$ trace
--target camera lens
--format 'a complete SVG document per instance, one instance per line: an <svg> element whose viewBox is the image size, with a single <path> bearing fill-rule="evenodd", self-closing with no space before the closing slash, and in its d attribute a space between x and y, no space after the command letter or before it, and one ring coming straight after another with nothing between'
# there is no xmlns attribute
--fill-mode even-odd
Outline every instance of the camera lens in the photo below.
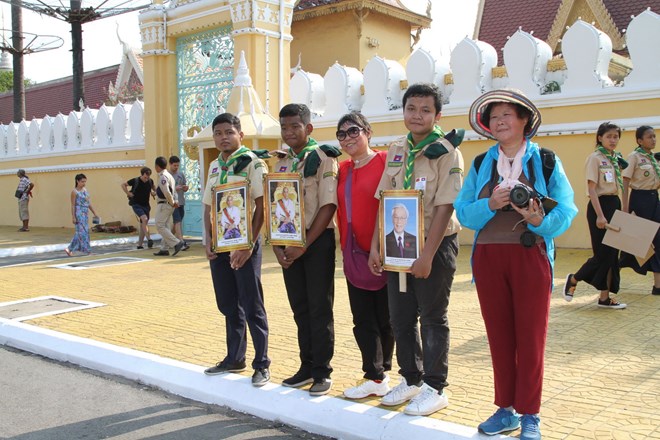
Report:
<svg viewBox="0 0 660 440"><path fill-rule="evenodd" d="M510 199L511 203L519 207L527 206L532 195L528 187L519 184L514 186L510 192Z"/></svg>

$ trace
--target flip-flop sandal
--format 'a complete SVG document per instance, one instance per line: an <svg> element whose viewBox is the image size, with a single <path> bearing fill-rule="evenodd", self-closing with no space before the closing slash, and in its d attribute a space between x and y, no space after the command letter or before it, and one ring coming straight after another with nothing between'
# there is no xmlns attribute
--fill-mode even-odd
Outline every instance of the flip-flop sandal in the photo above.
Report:
<svg viewBox="0 0 660 440"><path fill-rule="evenodd" d="M565 284L564 289L564 298L567 302L571 302L573 298L575 289L577 285L577 283L573 284L572 285L571 280L574 275L575 274L571 273L567 275Z"/></svg>
<svg viewBox="0 0 660 440"><path fill-rule="evenodd" d="M64 248L66 249L64 250L67 255L67 256L72 257L73 255L73 254L68 248Z"/></svg>

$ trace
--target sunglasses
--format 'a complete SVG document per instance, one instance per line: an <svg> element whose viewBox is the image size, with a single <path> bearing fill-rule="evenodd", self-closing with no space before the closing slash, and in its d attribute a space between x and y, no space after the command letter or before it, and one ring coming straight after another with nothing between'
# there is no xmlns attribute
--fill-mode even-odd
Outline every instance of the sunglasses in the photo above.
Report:
<svg viewBox="0 0 660 440"><path fill-rule="evenodd" d="M336 137L339 141L343 141L345 140L347 136L351 138L357 138L363 129L359 127L355 126L348 128L345 132L344 130L340 130L336 131Z"/></svg>

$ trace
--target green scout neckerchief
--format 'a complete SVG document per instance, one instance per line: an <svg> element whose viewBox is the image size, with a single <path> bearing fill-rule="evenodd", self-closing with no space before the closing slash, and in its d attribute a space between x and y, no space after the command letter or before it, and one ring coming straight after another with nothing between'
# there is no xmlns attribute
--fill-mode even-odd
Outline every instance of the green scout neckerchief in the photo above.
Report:
<svg viewBox="0 0 660 440"><path fill-rule="evenodd" d="M433 131L416 146L415 147L411 132L407 135L407 141L409 148L408 156L407 158L403 186L404 190L411 189L411 182L413 173L416 154L420 152L424 147L442 137L444 134L439 126L435 125Z"/></svg>
<svg viewBox="0 0 660 440"><path fill-rule="evenodd" d="M289 152L289 157L293 159L292 172L297 172L297 168L298 164L302 161L307 153L313 150L317 147L317 143L314 139L310 137L306 146L302 150L301 152L296 155L290 147Z"/></svg>
<svg viewBox="0 0 660 440"><path fill-rule="evenodd" d="M220 184L226 184L228 180L228 173L229 167L233 165L239 157L249 152L250 151L246 146L242 146L230 155L227 162L222 160L222 152L218 156L218 163L221 168L220 179Z"/></svg>
<svg viewBox="0 0 660 440"><path fill-rule="evenodd" d="M657 176L660 178L660 166L653 155L640 146L639 146L634 150L637 152L641 154L649 160L653 165Z"/></svg>
<svg viewBox="0 0 660 440"><path fill-rule="evenodd" d="M603 154L611 163L615 171L617 183L620 189L623 191L623 181L618 159L617 155L614 151L611 153L601 145L598 145L597 150Z"/></svg>

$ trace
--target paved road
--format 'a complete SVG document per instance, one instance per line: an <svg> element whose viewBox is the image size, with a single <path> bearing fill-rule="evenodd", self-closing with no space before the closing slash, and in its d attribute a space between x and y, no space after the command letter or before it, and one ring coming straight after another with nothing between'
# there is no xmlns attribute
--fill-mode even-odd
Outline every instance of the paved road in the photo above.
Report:
<svg viewBox="0 0 660 440"><path fill-rule="evenodd" d="M323 439L327 438L291 428L278 423L263 420L222 407L204 404L185 399L117 377L105 375L68 364L62 364L39 356L5 347L0 347L0 438L15 440L84 440L108 438L126 440L143 439L174 440L187 439L191 440L218 439L244 440L257 438L269 440Z"/></svg>

